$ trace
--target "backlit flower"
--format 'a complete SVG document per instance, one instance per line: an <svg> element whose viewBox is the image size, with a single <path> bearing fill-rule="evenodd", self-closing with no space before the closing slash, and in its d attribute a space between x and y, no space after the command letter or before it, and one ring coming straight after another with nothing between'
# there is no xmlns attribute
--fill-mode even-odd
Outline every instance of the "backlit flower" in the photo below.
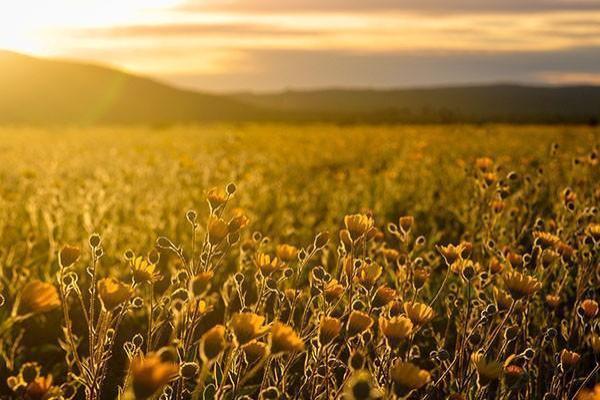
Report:
<svg viewBox="0 0 600 400"><path fill-rule="evenodd" d="M222 325L215 325L201 336L200 343L200 348L199 348L201 357L204 362L208 362L213 360L219 356L227 346L227 342L225 336L226 328Z"/></svg>
<svg viewBox="0 0 600 400"><path fill-rule="evenodd" d="M420 389L432 380L429 371L424 370L409 362L397 361L390 370L390 377L394 385L394 391L399 396L406 396L410 391Z"/></svg>
<svg viewBox="0 0 600 400"><path fill-rule="evenodd" d="M101 300L102 304L106 310L111 311L122 304L129 300L132 292L131 288L127 285L116 279L112 278L103 278L98 283L98 293Z"/></svg>
<svg viewBox="0 0 600 400"><path fill-rule="evenodd" d="M409 318L403 316L399 316L388 319L384 317L379 317L379 325L381 331L391 348L395 348L399 346L400 342L412 334L413 324Z"/></svg>
<svg viewBox="0 0 600 400"><path fill-rule="evenodd" d="M415 325L423 325L427 323L432 320L434 316L434 312L432 308L424 303L412 302L405 302L404 305L404 310L407 315L410 319Z"/></svg>
<svg viewBox="0 0 600 400"><path fill-rule="evenodd" d="M259 269L263 276L267 276L277 271L281 270L285 265L276 257L271 258L271 256L267 254L263 253L258 253L255 257L254 263Z"/></svg>
<svg viewBox="0 0 600 400"><path fill-rule="evenodd" d="M275 252L278 258L284 262L289 262L297 260L298 250L299 249L294 246L289 245L285 244L281 244L283 245L278 245Z"/></svg>
<svg viewBox="0 0 600 400"><path fill-rule="evenodd" d="M151 353L146 356L139 355L132 360L131 365L131 376L133 389L136 399L148 399L157 393L168 383L177 377L179 370L179 366L174 363L162 360L159 354Z"/></svg>
<svg viewBox="0 0 600 400"><path fill-rule="evenodd" d="M530 296L540 290L542 285L536 278L522 274L516 271L505 273L504 278L504 282L507 289L515 300Z"/></svg>
<svg viewBox="0 0 600 400"><path fill-rule="evenodd" d="M131 262L131 268L134 282L140 284L147 283L151 283L155 282L159 280L161 276L156 270L157 267L156 264L149 263L146 259L140 256L134 258Z"/></svg>
<svg viewBox="0 0 600 400"><path fill-rule="evenodd" d="M304 348L304 343L295 331L289 326L280 322L274 322L271 328L270 342L271 346L271 353L276 354L290 352L302 351Z"/></svg>
<svg viewBox="0 0 600 400"><path fill-rule="evenodd" d="M347 324L347 337L351 338L366 331L366 330L370 329L373 324L372 318L367 314L361 311L353 310L350 315Z"/></svg>
<svg viewBox="0 0 600 400"><path fill-rule="evenodd" d="M345 226L354 242L370 231L374 223L372 218L366 215L362 214L346 215L344 221Z"/></svg>
<svg viewBox="0 0 600 400"><path fill-rule="evenodd" d="M58 292L55 286L49 283L38 280L32 280L21 289L19 300L17 313L20 315L24 315L32 313L43 313L59 307L61 304Z"/></svg>
<svg viewBox="0 0 600 400"><path fill-rule="evenodd" d="M320 321L319 330L319 341L322 346L324 346L328 344L338 337L341 330L341 323L339 319L331 317L323 316Z"/></svg>
<svg viewBox="0 0 600 400"><path fill-rule="evenodd" d="M239 346L242 346L266 332L268 328L263 325L265 320L263 316L250 312L245 312L241 313L237 313L233 315L229 324L233 331L236 342Z"/></svg>
<svg viewBox="0 0 600 400"><path fill-rule="evenodd" d="M471 356L471 360L475 366L479 379L480 384L483 386L487 385L489 383L498 379L502 373L503 367L500 363L494 360L490 360L486 359L482 353L473 353Z"/></svg>

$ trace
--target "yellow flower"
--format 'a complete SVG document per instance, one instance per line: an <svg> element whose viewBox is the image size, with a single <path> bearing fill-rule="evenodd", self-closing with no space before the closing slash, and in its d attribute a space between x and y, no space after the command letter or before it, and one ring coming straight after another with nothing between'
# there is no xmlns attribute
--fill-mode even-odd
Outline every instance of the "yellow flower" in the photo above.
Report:
<svg viewBox="0 0 600 400"><path fill-rule="evenodd" d="M561 298L557 295L549 294L547 295L546 296L546 301L549 306L553 308L557 308L560 303Z"/></svg>
<svg viewBox="0 0 600 400"><path fill-rule="evenodd" d="M533 235L536 240L536 242L540 244L543 248L549 248L554 247L559 243L561 242L560 238L555 235L548 232L538 231L534 231Z"/></svg>
<svg viewBox="0 0 600 400"><path fill-rule="evenodd" d="M500 363L493 360L487 360L481 352L471 354L471 360L475 366L478 374L480 384L483 386L487 385L489 383L498 379L502 373L503 367Z"/></svg>
<svg viewBox="0 0 600 400"><path fill-rule="evenodd" d="M358 283L367 288L374 286L377 281L382 274L383 270L382 267L375 263L371 263L369 264L365 264L359 268L355 275L354 280Z"/></svg>
<svg viewBox="0 0 600 400"><path fill-rule="evenodd" d="M332 302L340 298L344 291L344 286L339 283L336 279L332 279L332 280L328 282L324 289L324 295L327 302Z"/></svg>
<svg viewBox="0 0 600 400"><path fill-rule="evenodd" d="M394 390L398 396L404 396L410 392L410 391L419 389L426 385L431 379L429 372L421 369L415 365L409 362L404 362L398 361L390 370L390 377L394 385Z"/></svg>
<svg viewBox="0 0 600 400"><path fill-rule="evenodd" d="M140 256L138 256L132 260L131 265L132 273L134 282L140 284L147 283L151 283L155 282L161 278L160 274L156 270L156 265L148 262L147 260Z"/></svg>
<svg viewBox="0 0 600 400"><path fill-rule="evenodd" d="M429 279L430 273L427 269L423 268L416 268L414 271L413 276L413 280L414 286L418 289L424 286L428 279Z"/></svg>
<svg viewBox="0 0 600 400"><path fill-rule="evenodd" d="M59 398L61 392L60 388L52 385L53 381L52 375L45 376L38 376L31 382L27 386L23 398L29 400L44 400L48 399Z"/></svg>
<svg viewBox="0 0 600 400"><path fill-rule="evenodd" d="M576 352L573 352L566 349L563 349L560 354L560 360L562 364L568 367L570 367L574 366L578 363L580 359L580 355Z"/></svg>
<svg viewBox="0 0 600 400"><path fill-rule="evenodd" d="M482 172L486 172L490 170L491 169L493 165L493 161L491 158L487 157L480 157L482 158L478 158L475 160L475 164L476 168Z"/></svg>
<svg viewBox="0 0 600 400"><path fill-rule="evenodd" d="M229 226L223 219L214 216L210 216L208 223L208 239L211 245L215 246L215 245L219 244L222 240L226 238L229 233Z"/></svg>
<svg viewBox="0 0 600 400"><path fill-rule="evenodd" d="M192 292L197 296L203 293L208 287L214 275L214 271L205 271L200 273L190 280L190 288Z"/></svg>
<svg viewBox="0 0 600 400"><path fill-rule="evenodd" d="M576 400L600 400L600 384L596 384L594 388L592 389L585 389L581 390L581 391L577 397Z"/></svg>
<svg viewBox="0 0 600 400"><path fill-rule="evenodd" d="M331 317L323 316L320 321L319 330L319 341L322 346L324 346L328 344L338 337L341 330L341 323L339 319Z"/></svg>
<svg viewBox="0 0 600 400"><path fill-rule="evenodd" d="M373 324L373 320L369 315L361 311L353 310L350 315L347 324L347 337L351 338L362 333L371 328Z"/></svg>
<svg viewBox="0 0 600 400"><path fill-rule="evenodd" d="M448 266L450 266L457 260L458 260L461 255L462 249L460 245L449 244L445 246L439 246L438 250L445 260Z"/></svg>
<svg viewBox="0 0 600 400"><path fill-rule="evenodd" d="M276 257L271 258L268 254L262 253L258 253L255 257L254 262L261 272L263 276L267 276L283 268L284 264Z"/></svg>
<svg viewBox="0 0 600 400"><path fill-rule="evenodd" d="M32 280L21 289L20 297L18 303L18 308L17 313L20 315L24 315L32 313L43 313L59 307L61 304L57 289L52 284L38 280Z"/></svg>
<svg viewBox="0 0 600 400"><path fill-rule="evenodd" d="M207 200L212 213L225 203L228 199L227 193L224 191L216 187L210 189L207 193Z"/></svg>
<svg viewBox="0 0 600 400"><path fill-rule="evenodd" d="M237 313L233 315L230 322L230 326L234 333L234 336L238 346L242 346L266 332L267 327L263 326L265 319L264 317L251 312L245 312L243 313Z"/></svg>
<svg viewBox="0 0 600 400"><path fill-rule="evenodd" d="M592 223L588 225L586 229L586 233L593 237L595 241L600 241L600 223Z"/></svg>
<svg viewBox="0 0 600 400"><path fill-rule="evenodd" d="M532 295L541 289L541 284L536 278L524 275L516 271L505 273L504 282L508 290L512 297L516 300L526 297L528 297Z"/></svg>
<svg viewBox="0 0 600 400"><path fill-rule="evenodd" d="M284 244L276 246L276 254L278 258L284 262L289 262L294 261L297 259L298 249L294 246Z"/></svg>
<svg viewBox="0 0 600 400"><path fill-rule="evenodd" d="M583 316L588 319L592 319L598 315L599 307L598 303L595 300L587 299L581 303L581 309L583 313Z"/></svg>
<svg viewBox="0 0 600 400"><path fill-rule="evenodd" d="M129 300L131 293L131 288L119 281L113 278L105 278L98 281L98 291L102 304L107 311L111 311L120 305Z"/></svg>
<svg viewBox="0 0 600 400"><path fill-rule="evenodd" d="M380 317L379 320L380 329L392 349L396 348L400 345L401 341L408 337L412 333L413 327L413 323L409 318L402 316L398 316L390 319L384 317Z"/></svg>
<svg viewBox="0 0 600 400"><path fill-rule="evenodd" d="M80 251L79 247L71 246L66 244L61 250L59 254L59 262L62 267L68 267L75 263L79 259Z"/></svg>
<svg viewBox="0 0 600 400"><path fill-rule="evenodd" d="M416 325L423 325L427 323L432 320L434 316L434 312L432 308L426 304L415 302L405 302L404 305L404 310L410 320Z"/></svg>
<svg viewBox="0 0 600 400"><path fill-rule="evenodd" d="M227 346L225 335L226 328L222 325L215 325L201 336L199 349L201 358L204 362L208 362L218 357Z"/></svg>
<svg viewBox="0 0 600 400"><path fill-rule="evenodd" d="M161 390L165 385L177 377L179 370L179 366L174 363L162 360L159 354L151 353L146 356L139 355L132 360L131 365L131 370L132 386L136 399L147 399L151 397Z"/></svg>
<svg viewBox="0 0 600 400"><path fill-rule="evenodd" d="M383 307L393 301L396 295L396 291L388 286L382 286L377 289L374 295L372 305L376 308Z"/></svg>
<svg viewBox="0 0 600 400"><path fill-rule="evenodd" d="M495 287L493 287L493 294L499 309L502 310L508 310L511 306L513 302L513 300L509 293L499 288Z"/></svg>
<svg viewBox="0 0 600 400"><path fill-rule="evenodd" d="M406 232L410 231L414 223L414 217L412 216L404 216L399 218L399 225L403 232Z"/></svg>
<svg viewBox="0 0 600 400"><path fill-rule="evenodd" d="M387 262L395 262L400 256L400 254L398 250L386 248L382 250L383 257L385 258Z"/></svg>
<svg viewBox="0 0 600 400"><path fill-rule="evenodd" d="M350 234L352 240L355 241L357 240L370 231L373 226L374 222L372 218L366 215L362 214L346 215L344 221L346 228Z"/></svg>
<svg viewBox="0 0 600 400"><path fill-rule="evenodd" d="M344 387L344 399L349 400L367 400L384 399L384 391L376 387L373 377L367 370L362 369L354 372L350 377Z"/></svg>
<svg viewBox="0 0 600 400"><path fill-rule="evenodd" d="M263 343L256 340L252 340L243 346L241 348L248 363L252 364L260 360L266 355L267 351L267 344Z"/></svg>
<svg viewBox="0 0 600 400"><path fill-rule="evenodd" d="M291 352L302 351L304 348L304 343L294 330L289 326L280 322L274 322L271 328L271 334L270 338L271 350L272 354L277 354L287 352Z"/></svg>
<svg viewBox="0 0 600 400"><path fill-rule="evenodd" d="M242 210L238 209L237 209L234 216L230 221L228 225L229 232L236 232L248 225L249 221L249 218L244 214Z"/></svg>

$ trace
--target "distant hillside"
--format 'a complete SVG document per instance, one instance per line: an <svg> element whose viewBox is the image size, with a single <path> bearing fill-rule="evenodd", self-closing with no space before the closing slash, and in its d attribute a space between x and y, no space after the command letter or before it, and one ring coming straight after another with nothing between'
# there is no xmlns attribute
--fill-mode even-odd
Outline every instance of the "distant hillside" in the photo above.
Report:
<svg viewBox="0 0 600 400"><path fill-rule="evenodd" d="M264 108L287 112L289 118L356 121L405 122L506 122L525 123L529 122L548 123L592 123L600 118L600 87L590 86L546 87L537 87L513 85L490 85L488 86L475 86L417 89L377 90L347 90L341 89L306 91L290 91L272 94L257 94L241 93L232 98Z"/></svg>
<svg viewBox="0 0 600 400"><path fill-rule="evenodd" d="M236 100L219 96L179 90L153 80L139 77L109 68L72 62L49 60L30 57L8 52L0 52L0 123L160 123L187 122L209 120L244 120L261 116L260 112L253 107L241 104Z"/></svg>
<svg viewBox="0 0 600 400"><path fill-rule="evenodd" d="M150 124L213 121L266 121L294 122L387 123L502 122L525 123L588 123L600 120L600 87L588 86L556 87L538 87L503 85L415 89L381 90L334 90L290 91L272 94L258 94L244 93L228 95L217 95L177 89L162 83L109 68L81 63L36 58L0 50L0 124L46 124L145 123Z"/></svg>

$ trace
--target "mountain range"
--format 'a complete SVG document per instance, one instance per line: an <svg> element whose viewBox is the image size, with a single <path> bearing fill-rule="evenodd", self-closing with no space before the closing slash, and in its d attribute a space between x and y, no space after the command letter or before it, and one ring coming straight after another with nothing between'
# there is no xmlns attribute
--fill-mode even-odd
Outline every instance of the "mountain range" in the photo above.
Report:
<svg viewBox="0 0 600 400"><path fill-rule="evenodd" d="M277 93L248 93L214 94L176 88L151 78L143 77L107 67L77 62L33 57L0 50L0 124L165 124L207 122L247 122L266 121L291 122L380 123L480 123L486 122L519 123L595 123L600 119L600 86L532 86L508 84L405 89L335 89L282 91Z"/></svg>

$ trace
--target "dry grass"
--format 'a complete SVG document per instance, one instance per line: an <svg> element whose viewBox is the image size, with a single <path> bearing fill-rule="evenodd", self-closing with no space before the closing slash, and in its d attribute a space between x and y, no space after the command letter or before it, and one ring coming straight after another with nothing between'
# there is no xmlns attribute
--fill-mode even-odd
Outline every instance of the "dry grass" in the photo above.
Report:
<svg viewBox="0 0 600 400"><path fill-rule="evenodd" d="M0 397L51 398L221 398L297 398L526 399L596 398L588 389L598 382L600 249L598 131L581 127L440 126L420 127L256 126L219 127L54 129L10 128L0 129L0 295Z"/></svg>

